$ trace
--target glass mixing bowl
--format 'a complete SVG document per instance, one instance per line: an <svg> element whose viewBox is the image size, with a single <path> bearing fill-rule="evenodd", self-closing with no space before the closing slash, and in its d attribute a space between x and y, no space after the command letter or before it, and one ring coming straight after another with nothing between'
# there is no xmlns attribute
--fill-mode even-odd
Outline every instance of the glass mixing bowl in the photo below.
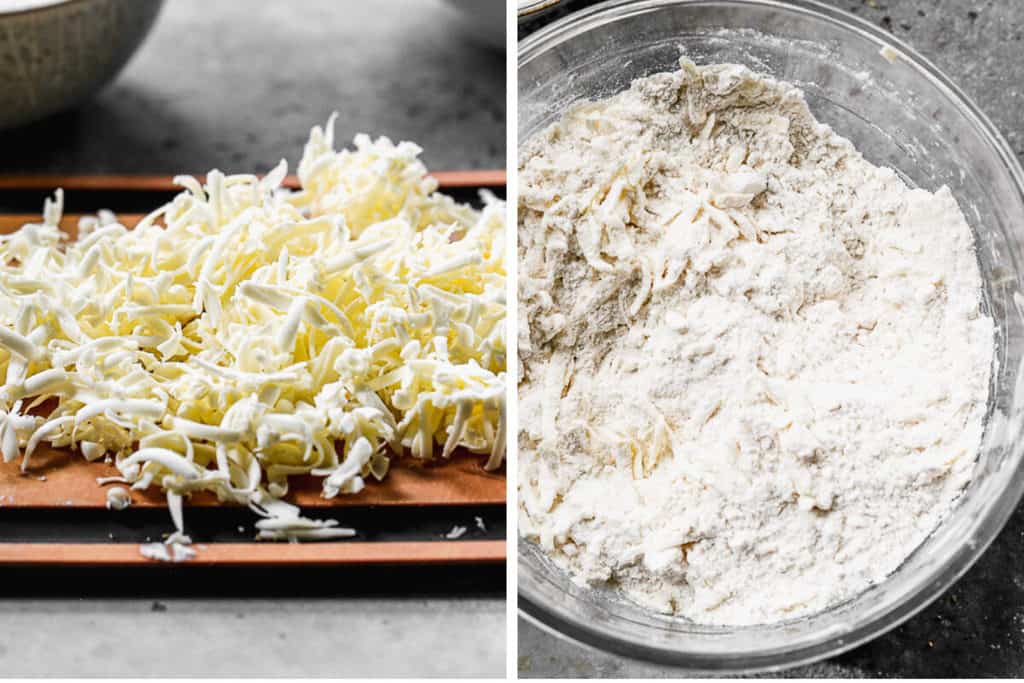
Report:
<svg viewBox="0 0 1024 683"><path fill-rule="evenodd" d="M521 613L542 626L580 642L616 654L704 671L748 671L780 668L816 660L850 649L898 625L933 601L971 566L1002 528L1020 498L1024 484L1022 424L1024 300L1021 296L1021 225L1024 220L1024 174L1010 148L979 108L934 66L896 38L844 12L807 0L783 3L770 0L615 0L570 15L531 35L519 45L519 140L526 140L555 120L573 101L606 97L624 89L636 78L675 68L681 54L698 63L736 62L800 86L816 116L848 139L873 163L897 169L908 183L932 190L948 184L974 230L985 287L985 305L997 324L996 350L985 435L974 478L947 519L886 581L823 613L783 623L749 627L709 627L646 611L607 591L576 586L530 542L519 539L519 603Z"/></svg>

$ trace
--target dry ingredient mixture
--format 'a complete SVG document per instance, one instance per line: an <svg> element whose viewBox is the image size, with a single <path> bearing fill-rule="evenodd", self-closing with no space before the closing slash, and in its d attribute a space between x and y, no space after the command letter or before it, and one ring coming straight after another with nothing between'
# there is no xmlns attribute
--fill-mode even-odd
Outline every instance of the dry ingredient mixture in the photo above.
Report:
<svg viewBox="0 0 1024 683"><path fill-rule="evenodd" d="M577 107L521 149L519 222L520 304L520 529L581 582L613 585L644 606L710 624L768 623L819 611L887 577L936 527L971 476L982 433L993 351L994 322L981 311L981 282L970 229L949 190L910 189L892 170L871 165L846 140L812 117L799 89L734 65L696 66L683 59L680 71L643 78L614 98Z"/></svg>

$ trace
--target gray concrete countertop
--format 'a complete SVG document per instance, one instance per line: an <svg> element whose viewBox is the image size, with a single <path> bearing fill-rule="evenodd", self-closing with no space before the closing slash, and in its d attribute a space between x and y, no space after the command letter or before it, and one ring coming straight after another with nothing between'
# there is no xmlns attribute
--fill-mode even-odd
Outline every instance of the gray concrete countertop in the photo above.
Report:
<svg viewBox="0 0 1024 683"><path fill-rule="evenodd" d="M505 168L505 54L475 44L459 26L455 13L439 0L252 2L248 0L168 0L147 42L115 82L79 109L0 135L0 173L200 173L216 167L226 171L264 171L286 157L294 168L311 127L338 110L337 139L343 145L359 132L412 140L424 147L423 160L434 170ZM413 572L349 586L350 576L340 572L329 580L330 590L267 595L267 583L223 596L218 589L168 588L166 572L128 588L115 584L97 593L79 571L25 587L26 575L0 572L0 670L6 675L190 676L195 675L301 676L504 675L505 660L504 572L469 576L458 587L423 590L423 575ZM275 580L301 590L304 579L282 572ZM240 571L217 586L252 581L251 573ZM431 581L447 587L452 579L446 573Z"/></svg>
<svg viewBox="0 0 1024 683"><path fill-rule="evenodd" d="M813 666L788 670L780 675L795 677L1024 677L1024 570L1021 565L1024 536L1024 509L1019 509L998 538L969 573L935 603L896 630L842 656ZM829 4L855 13L907 41L952 78L990 116L1020 158L1024 159L1024 123L1020 120L1024 101L1024 63L1020 58L1024 28L1024 3L1010 0L824 0ZM519 628L519 669L522 677L681 677L678 671L599 653L553 637L520 619ZM520 37L566 11L562 9L520 27ZM569 10L586 5L585 1L570 3Z"/></svg>
<svg viewBox="0 0 1024 683"><path fill-rule="evenodd" d="M32 599L0 602L4 635L0 648L0 660L5 676L204 677L404 677L498 676L504 669L504 600L414 599L402 598L348 599L169 599L155 600L133 598L72 601Z"/></svg>
<svg viewBox="0 0 1024 683"><path fill-rule="evenodd" d="M159 173L204 172L215 166L226 172L268 169L284 158L294 165L313 125L323 123L333 110L339 112L335 140L344 145L358 132L414 140L424 148L423 160L434 170L505 168L505 53L474 44L460 22L458 14L439 0L395 0L339 3L328 0L253 3L240 0L168 0L149 37L115 82L79 109L0 135L0 173Z"/></svg>

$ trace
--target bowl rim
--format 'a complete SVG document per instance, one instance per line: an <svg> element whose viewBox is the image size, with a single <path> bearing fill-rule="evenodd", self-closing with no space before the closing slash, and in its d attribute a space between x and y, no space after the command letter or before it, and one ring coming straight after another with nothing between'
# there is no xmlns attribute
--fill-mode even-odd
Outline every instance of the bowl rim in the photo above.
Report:
<svg viewBox="0 0 1024 683"><path fill-rule="evenodd" d="M11 17L17 17L39 13L45 13L53 11L66 9L72 5L96 1L94 0L53 0L51 3L35 7L31 7L24 9L8 11L0 11L0 19Z"/></svg>
<svg viewBox="0 0 1024 683"><path fill-rule="evenodd" d="M579 623L553 609L540 605L522 592L522 584L517 585L518 612L525 620L560 638L594 649L634 660L652 662L697 672L751 672L776 670L807 664L847 652L901 625L932 603L968 571L998 536L1024 494L1024 477L1014 476L1007 481L1000 500L1011 500L1013 504L991 505L979 516L974 543L965 543L948 554L947 563L931 572L932 580L923 582L884 612L869 619L840 636L828 635L802 643L792 650L777 649L758 654L744 653L737 657L666 648L637 640L626 640L586 623ZM590 30L606 16L618 12L621 19L669 6L721 6L770 8L825 21L896 52L894 58L905 60L956 106L1000 159L1015 183L1017 194L1024 202L1024 170L1008 142L984 112L942 70L902 40L854 14L814 0L622 0L607 0L557 19L521 40L518 47L517 69L522 69L531 59L551 47ZM1024 470L1024 458L1012 464L1018 475Z"/></svg>
<svg viewBox="0 0 1024 683"><path fill-rule="evenodd" d="M562 0L517 0L516 10L517 10L517 20L524 20L554 7L562 2Z"/></svg>

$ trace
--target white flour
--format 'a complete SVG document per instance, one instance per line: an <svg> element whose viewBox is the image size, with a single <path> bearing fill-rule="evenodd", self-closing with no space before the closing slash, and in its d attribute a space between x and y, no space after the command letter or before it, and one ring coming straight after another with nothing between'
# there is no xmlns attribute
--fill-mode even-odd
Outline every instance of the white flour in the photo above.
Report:
<svg viewBox="0 0 1024 683"><path fill-rule="evenodd" d="M581 581L613 584L644 605L706 623L737 624L770 622L819 611L887 577L939 523L971 475L981 436L993 349L993 322L980 312L981 282L969 227L950 192L909 189L893 171L867 163L846 140L812 118L798 89L730 64L698 68L684 60L681 71L645 78L617 97L578 108L523 147L520 172L520 529Z"/></svg>

